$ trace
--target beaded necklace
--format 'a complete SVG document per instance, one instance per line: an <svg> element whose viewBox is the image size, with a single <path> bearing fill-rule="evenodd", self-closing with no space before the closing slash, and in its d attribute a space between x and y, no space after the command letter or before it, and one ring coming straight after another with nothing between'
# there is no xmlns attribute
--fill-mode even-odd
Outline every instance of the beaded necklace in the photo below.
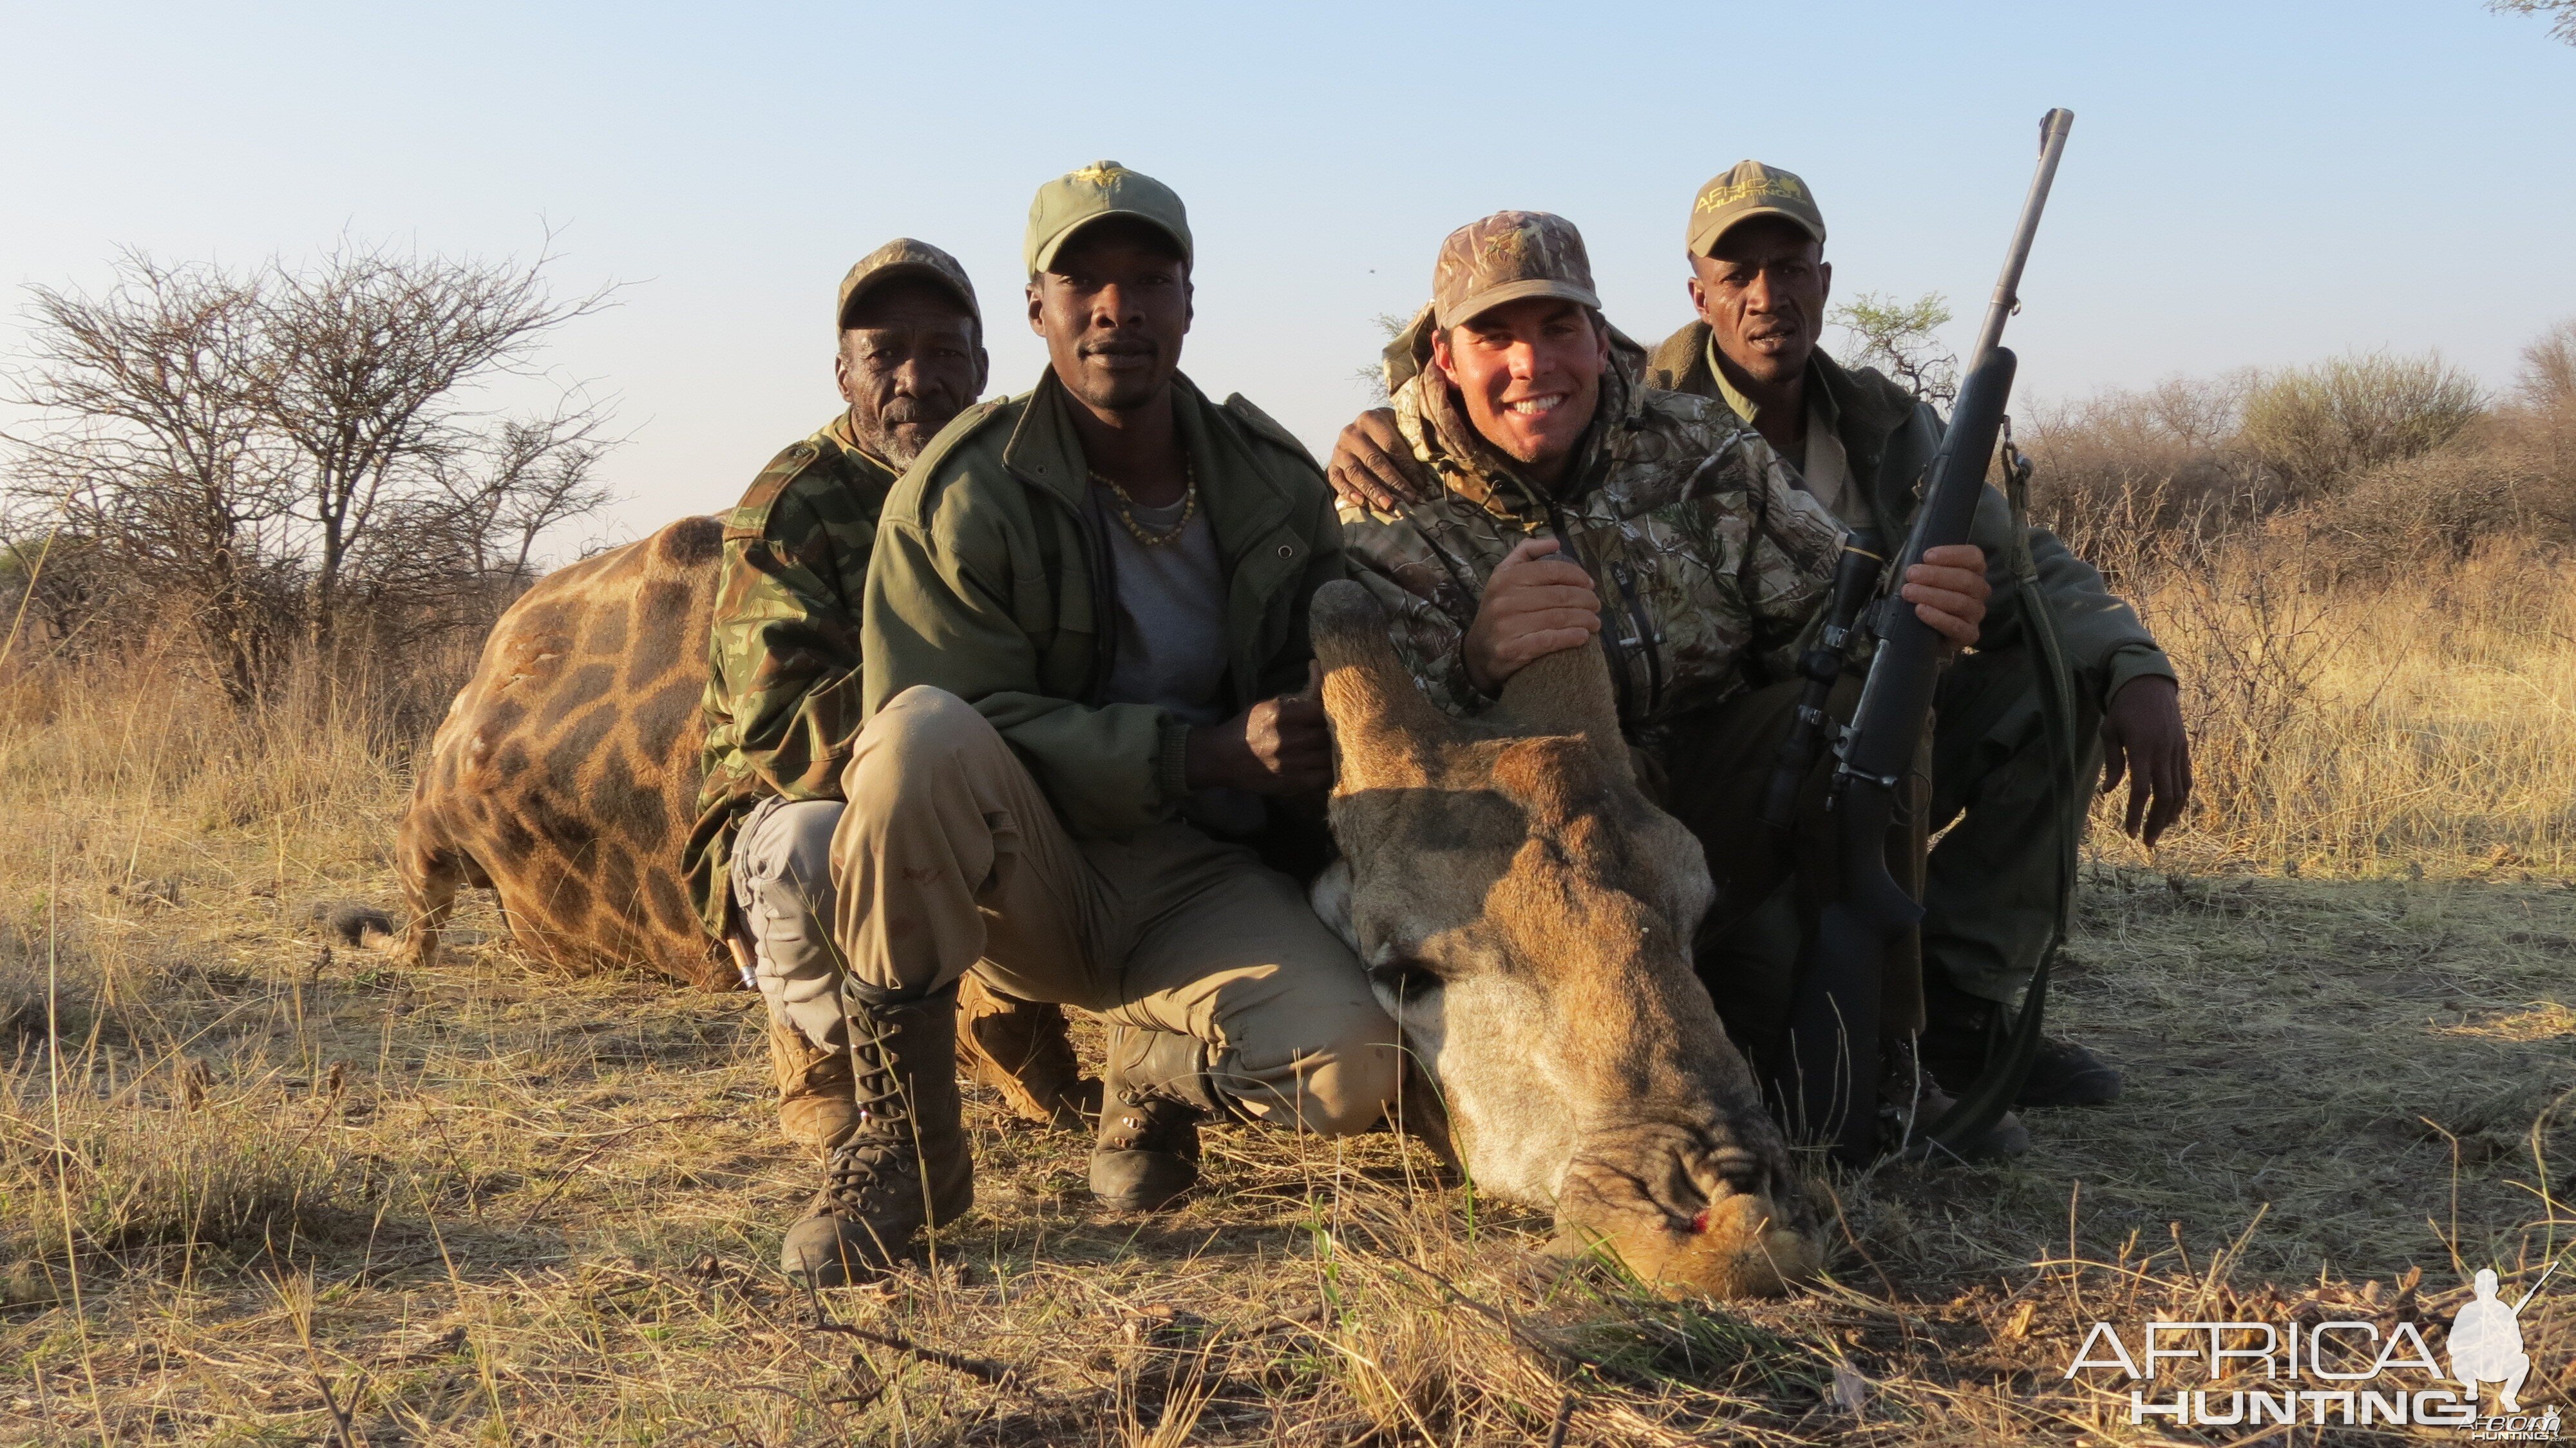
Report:
<svg viewBox="0 0 2576 1448"><path fill-rule="evenodd" d="M1194 466L1184 451L1185 489L1180 516L1167 532L1155 533L1138 521L1134 511L1140 506L1120 484L1095 470L1088 470L1089 479L1108 488L1117 500L1114 510L1125 529L1142 544L1149 547L1165 546L1176 541L1184 534L1196 508L1198 489Z"/></svg>

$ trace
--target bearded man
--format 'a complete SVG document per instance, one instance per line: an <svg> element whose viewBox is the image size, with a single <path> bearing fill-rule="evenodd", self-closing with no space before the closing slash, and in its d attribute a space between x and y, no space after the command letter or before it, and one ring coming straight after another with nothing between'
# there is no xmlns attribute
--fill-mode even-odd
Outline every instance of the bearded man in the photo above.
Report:
<svg viewBox="0 0 2576 1448"><path fill-rule="evenodd" d="M988 376L978 301L964 269L945 250L900 237L861 258L838 287L834 373L846 408L813 434L778 453L727 516L708 646L711 675L701 703L708 722L699 815L683 856L688 885L704 926L743 957L769 1011L783 1132L801 1144L825 1151L849 1134L857 1120L830 928L836 895L828 867L830 838L841 809L841 777L861 723L861 604L881 507L900 473L946 424L977 399Z"/></svg>

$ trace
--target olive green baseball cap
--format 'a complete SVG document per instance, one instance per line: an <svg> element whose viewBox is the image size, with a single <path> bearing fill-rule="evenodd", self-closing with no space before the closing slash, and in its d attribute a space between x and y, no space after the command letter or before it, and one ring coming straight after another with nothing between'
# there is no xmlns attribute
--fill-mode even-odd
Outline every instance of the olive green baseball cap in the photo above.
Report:
<svg viewBox="0 0 2576 1448"><path fill-rule="evenodd" d="M1185 266L1194 262L1193 245L1183 202L1160 181L1105 159L1041 185L1031 205L1024 243L1024 258L1031 278L1048 269L1061 247L1082 227L1110 217L1131 217L1166 232L1177 245Z"/></svg>
<svg viewBox="0 0 2576 1448"><path fill-rule="evenodd" d="M1432 294L1436 324L1446 331L1497 305L1530 297L1559 297L1599 311L1600 305L1582 238L1572 222L1550 213L1504 210L1457 229L1444 240L1435 264Z"/></svg>
<svg viewBox="0 0 2576 1448"><path fill-rule="evenodd" d="M1697 193L1690 216L1687 243L1689 255L1709 256L1722 235L1741 223L1761 217L1777 216L1794 223L1821 245L1826 237L1825 223L1806 183L1795 174L1747 159L1707 182Z"/></svg>
<svg viewBox="0 0 2576 1448"><path fill-rule="evenodd" d="M840 283L836 311L836 330L847 330L854 305L870 290L889 282L907 279L927 280L955 294L980 329L982 319L973 286L962 265L946 251L912 238L898 237L867 254L849 270Z"/></svg>

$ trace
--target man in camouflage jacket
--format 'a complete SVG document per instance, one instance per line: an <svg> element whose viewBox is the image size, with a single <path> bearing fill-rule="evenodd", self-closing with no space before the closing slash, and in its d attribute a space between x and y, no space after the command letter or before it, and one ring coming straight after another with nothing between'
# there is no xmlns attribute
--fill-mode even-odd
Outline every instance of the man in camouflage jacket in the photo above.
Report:
<svg viewBox="0 0 2576 1448"><path fill-rule="evenodd" d="M1394 392L1395 423L1410 457L1441 481L1437 495L1383 512L1343 503L1345 553L1353 572L1389 613L1397 650L1428 695L1454 714L1480 713L1511 671L1558 647L1600 647L1606 652L1625 730L1663 804L1700 837L1721 895L1703 939L1726 936L1790 871L1756 814L1776 740L1794 706L1795 684L1752 688L1746 660L1766 655L1781 666L1830 583L1846 530L1758 435L1706 400L1646 388L1600 315L1579 233L1558 216L1507 210L1460 229L1442 245L1427 323L1414 330L1413 369ZM1741 956L1709 985L1733 1034L1776 1071L1795 951L1765 961ZM1981 554L1964 547L1927 558L1905 585L1923 617L1959 645L1974 642L1986 587ZM1820 903L1831 849L1817 809L1809 809L1794 844L1808 909ZM1917 1028L1921 1009L1910 952L1890 958L1887 1026L1899 1038ZM1918 1087L1899 1044L1890 1096L1912 1099ZM1890 842L1907 876L1921 846L1903 836ZM2008 1120L1994 1144L2006 1150L2027 1140Z"/></svg>
<svg viewBox="0 0 2576 1448"><path fill-rule="evenodd" d="M822 428L772 459L728 515L708 642L710 674L702 705L707 722L700 810L682 861L693 900L709 932L746 954L772 1016L783 1131L806 1145L828 1148L854 1121L830 922L829 841L840 811L840 778L861 723L861 610L880 509L902 468L984 389L987 370L978 305L968 276L949 253L901 237L868 254L843 278L836 311L836 379L848 407Z"/></svg>
<svg viewBox="0 0 2576 1448"><path fill-rule="evenodd" d="M2089 782L2110 759L2106 790L2131 777L2126 827L2152 845L2189 799L2189 761L2169 662L2131 609L2107 590L2100 575L2045 528L2016 531L2004 495L1987 488L1970 534L1988 560L1992 596L1981 645L1945 673L1935 711L1932 822L1947 828L1929 860L1923 940L1928 1014L1922 1054L1937 1075L1959 1087L1978 1074L2003 1005L2016 999L2055 931L2061 832L2045 826L2062 766L2046 749L2013 552L2025 546L2066 654L2085 751L2074 778ZM1695 198L1688 236L1694 308L1702 314L1649 353L1613 330L1614 352L1634 358L1647 385L1716 401L1763 434L1843 522L1898 540L1911 521L1918 481L1944 426L1936 412L1876 370L1842 367L1817 346L1831 270L1822 258L1824 223L1802 179L1749 160L1710 181ZM1344 501L1386 507L1424 490L1389 410L1355 420L1337 445L1328 473ZM2074 1043L2046 1039L2019 1104L2087 1104L2117 1095L2119 1075ZM1422 321L1385 349L1387 383L1397 389L1417 370ZM1739 934L1748 949L1795 951L1794 940L1757 941L1787 928L1774 911Z"/></svg>

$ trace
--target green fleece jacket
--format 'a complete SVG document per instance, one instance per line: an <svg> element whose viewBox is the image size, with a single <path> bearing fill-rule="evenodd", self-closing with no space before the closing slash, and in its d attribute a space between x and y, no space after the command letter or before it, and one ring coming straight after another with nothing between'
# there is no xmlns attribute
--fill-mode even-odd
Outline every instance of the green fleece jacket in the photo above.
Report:
<svg viewBox="0 0 2576 1448"><path fill-rule="evenodd" d="M1089 474L1062 387L1050 370L1030 393L961 413L920 456L885 501L868 576L862 627L863 707L869 718L909 686L937 686L976 707L1009 742L1076 836L1122 838L1175 815L1185 798L1185 723L1159 707L1104 700L1117 635L1116 586L1100 513L1085 506ZM1323 583L1343 576L1339 524L1323 473L1294 437L1238 395L1219 405L1177 375L1173 409L1228 576L1225 628L1231 708L1305 687L1310 652L1308 602Z"/></svg>
<svg viewBox="0 0 2576 1448"><path fill-rule="evenodd" d="M1938 444L1943 424L1935 411L1874 369L1845 369L1819 349L1810 364L1809 383L1822 389L1825 413L1846 450L1851 480L1865 490L1880 527L1903 527L1913 519L1921 473ZM2139 676L2176 677L2171 665L2131 606L2109 592L2100 574L2047 529L2032 527L2026 538L2057 628L2068 669L2097 683L2102 703ZM2012 530L2009 506L2000 492L1989 485L1980 500L1969 540L1985 550L1993 589L1979 647L1988 650L2013 646L2021 639L2021 604L2008 559ZM1653 349L1647 368L1647 385L1726 402L1709 360L1710 329L1694 320Z"/></svg>

